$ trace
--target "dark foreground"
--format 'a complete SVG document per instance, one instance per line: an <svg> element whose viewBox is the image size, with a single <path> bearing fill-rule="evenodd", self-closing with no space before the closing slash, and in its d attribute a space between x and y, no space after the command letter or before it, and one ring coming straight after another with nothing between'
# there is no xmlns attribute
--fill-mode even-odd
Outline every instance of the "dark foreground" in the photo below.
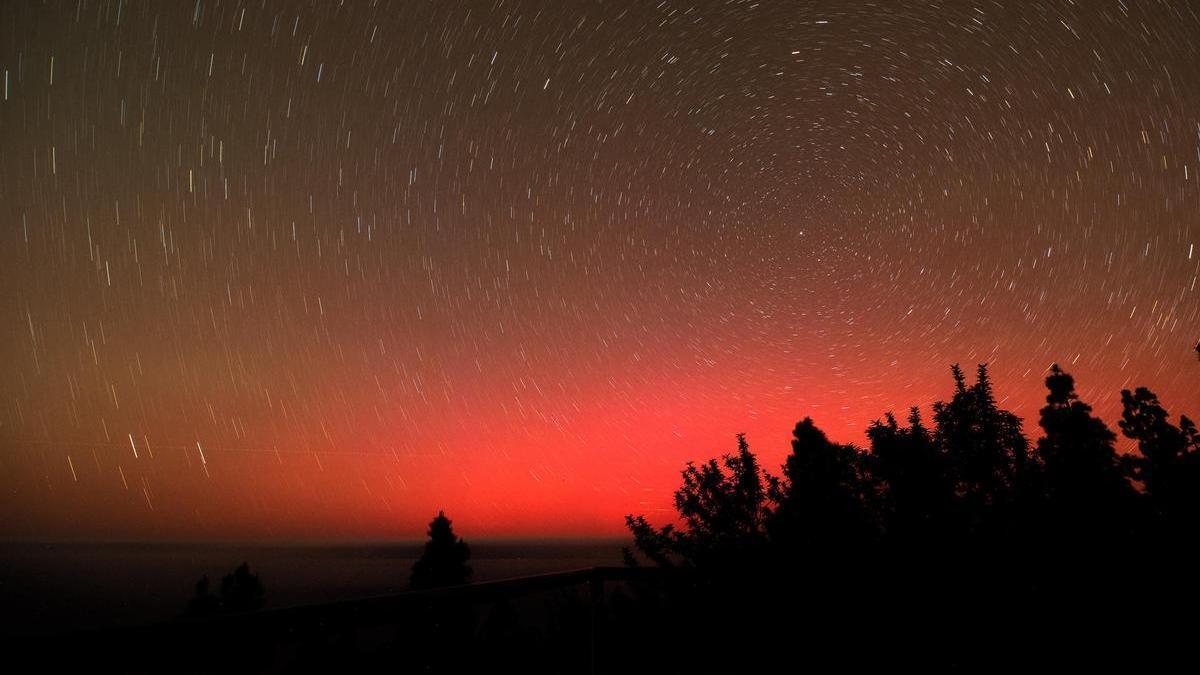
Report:
<svg viewBox="0 0 1200 675"><path fill-rule="evenodd" d="M1191 562L1183 551L1099 552L1053 561L979 550L852 560L836 555L786 572L766 564L717 575L653 568L603 567L349 601L35 639L7 640L6 653L55 670L69 668L123 672L397 672L704 673L917 667L928 670L984 670L1056 667L1116 667L1155 671L1188 670L1196 664L1197 590ZM1117 582L1138 584L1138 596L1111 591Z"/></svg>

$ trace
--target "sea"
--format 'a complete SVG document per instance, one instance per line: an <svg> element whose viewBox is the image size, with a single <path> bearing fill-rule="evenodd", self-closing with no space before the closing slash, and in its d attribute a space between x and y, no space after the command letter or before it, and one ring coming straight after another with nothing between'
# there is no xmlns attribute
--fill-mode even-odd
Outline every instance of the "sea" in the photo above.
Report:
<svg viewBox="0 0 1200 675"><path fill-rule="evenodd" d="M422 550L423 542L255 543L144 542L21 542L0 542L0 628L7 636L42 635L164 622L181 616L195 592L196 581L207 574L215 591L222 577L244 562L258 575L265 589L267 607L287 607L382 595L406 590L410 569ZM623 539L543 540L472 540L471 559L475 581L486 581L606 565L621 565Z"/></svg>

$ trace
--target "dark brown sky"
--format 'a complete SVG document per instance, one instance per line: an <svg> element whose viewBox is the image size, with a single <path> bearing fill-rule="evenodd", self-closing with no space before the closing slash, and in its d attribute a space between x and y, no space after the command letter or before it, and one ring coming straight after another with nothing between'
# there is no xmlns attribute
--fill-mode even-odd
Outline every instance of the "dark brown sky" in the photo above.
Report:
<svg viewBox="0 0 1200 675"><path fill-rule="evenodd" d="M1034 434L1046 368L1060 361L1111 423L1121 387L1150 385L1174 412L1199 412L1200 369L1191 348L1200 336L1200 18L1190 2L989 2L201 2L7 2L0 10L0 326L0 478L5 514L0 535L26 537L327 537L417 535L440 507L472 534L617 533L627 511L665 514L683 462L732 449L734 432L745 431L770 468L781 458L792 423L809 414L838 440L859 440L870 419L947 395L949 363L990 363L999 393Z"/></svg>

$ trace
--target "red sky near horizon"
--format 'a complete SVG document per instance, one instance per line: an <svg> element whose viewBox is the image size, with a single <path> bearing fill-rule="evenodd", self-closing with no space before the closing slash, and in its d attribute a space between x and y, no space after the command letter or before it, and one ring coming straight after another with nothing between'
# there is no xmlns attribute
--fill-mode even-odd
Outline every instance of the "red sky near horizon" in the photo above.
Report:
<svg viewBox="0 0 1200 675"><path fill-rule="evenodd" d="M795 421L809 415L837 441L860 442L870 420L948 396L950 363L989 363L998 395L1035 437L1046 369L1055 361L1075 376L1081 396L1115 429L1121 388L1150 386L1172 412L1200 416L1200 294L1200 20L1184 1L1132 7L1040 1L931 8L922 3L805 4L524 2L374 6L203 2L185 6L56 3L0 7L0 315L4 316L0 388L0 538L417 538L441 508L465 537L621 535L626 512L666 522L683 463L731 451L743 431L770 471L779 468Z"/></svg>

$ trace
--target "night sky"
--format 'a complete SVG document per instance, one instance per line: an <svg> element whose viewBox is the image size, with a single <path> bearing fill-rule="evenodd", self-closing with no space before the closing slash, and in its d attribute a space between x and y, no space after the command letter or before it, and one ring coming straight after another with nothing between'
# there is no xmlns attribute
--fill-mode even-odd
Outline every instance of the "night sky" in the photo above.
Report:
<svg viewBox="0 0 1200 675"><path fill-rule="evenodd" d="M860 442L871 419L948 396L950 363L989 363L1000 396L1034 435L1047 367L1057 361L1076 377L1081 396L1115 427L1121 387L1150 386L1173 412L1200 413L1200 288L1200 6L1186 0L682 2L303 2L5 2L0 10L0 365L0 537L175 538L417 537L440 508L465 536L618 534L629 511L667 522L683 462L730 451L743 430L769 469L779 466L794 421L809 415L836 440Z"/></svg>

